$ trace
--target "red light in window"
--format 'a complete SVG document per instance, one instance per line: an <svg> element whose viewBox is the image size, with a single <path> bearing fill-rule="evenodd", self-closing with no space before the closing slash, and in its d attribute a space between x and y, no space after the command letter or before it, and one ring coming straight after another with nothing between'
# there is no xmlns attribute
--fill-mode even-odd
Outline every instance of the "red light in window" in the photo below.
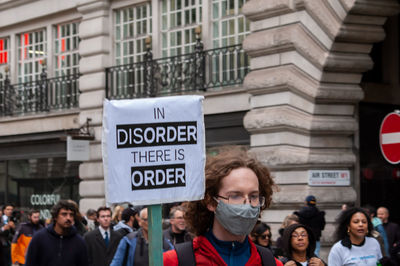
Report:
<svg viewBox="0 0 400 266"><path fill-rule="evenodd" d="M0 64L7 63L3 61L6 61L4 60L3 59L4 43L4 40L0 39Z"/></svg>
<svg viewBox="0 0 400 266"><path fill-rule="evenodd" d="M65 39L61 39L61 51L64 52L65 52Z"/></svg>

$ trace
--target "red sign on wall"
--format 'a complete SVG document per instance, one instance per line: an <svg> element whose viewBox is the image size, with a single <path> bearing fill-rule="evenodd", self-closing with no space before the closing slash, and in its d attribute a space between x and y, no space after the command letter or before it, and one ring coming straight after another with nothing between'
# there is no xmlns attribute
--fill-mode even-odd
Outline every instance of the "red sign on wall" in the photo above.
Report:
<svg viewBox="0 0 400 266"><path fill-rule="evenodd" d="M380 130L379 134L380 142L380 146L382 153L384 157L389 163L394 164L400 163L400 114L399 110L394 112L390 113L383 119Z"/></svg>

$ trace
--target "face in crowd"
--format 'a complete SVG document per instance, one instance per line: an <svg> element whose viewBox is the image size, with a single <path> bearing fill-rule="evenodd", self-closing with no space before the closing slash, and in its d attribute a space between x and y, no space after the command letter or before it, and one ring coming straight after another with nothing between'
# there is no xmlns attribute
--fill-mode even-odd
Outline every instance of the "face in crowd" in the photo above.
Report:
<svg viewBox="0 0 400 266"><path fill-rule="evenodd" d="M356 212L356 213L352 215L350 222L347 227L348 231L347 231L350 237L350 239L360 240L365 238L365 237L368 233L368 219L364 214L360 212Z"/></svg>
<svg viewBox="0 0 400 266"><path fill-rule="evenodd" d="M172 229L172 230L174 233L178 233L183 232L186 228L186 223L184 219L184 214L182 211L178 210L176 210L173 216L173 217L170 218L170 222Z"/></svg>
<svg viewBox="0 0 400 266"><path fill-rule="evenodd" d="M377 217L380 218L383 223L387 223L388 221L389 216L389 212L387 208L383 207L379 207L381 208L378 208L377 213Z"/></svg>
<svg viewBox="0 0 400 266"><path fill-rule="evenodd" d="M148 232L148 213L147 208L145 208L140 211L139 219L140 217L139 222L139 226L146 232Z"/></svg>
<svg viewBox="0 0 400 266"><path fill-rule="evenodd" d="M109 210L101 210L98 212L98 216L97 220L99 224L102 228L106 230L110 227L111 223L111 211Z"/></svg>
<svg viewBox="0 0 400 266"><path fill-rule="evenodd" d="M291 239L291 244L292 248L295 252L300 253L306 252L307 248L308 248L309 242L308 234L305 228L301 227L298 228L292 232Z"/></svg>
<svg viewBox="0 0 400 266"><path fill-rule="evenodd" d="M13 216L12 215L12 211L13 213L14 207L12 206L6 206L3 212L3 214L9 217Z"/></svg>
<svg viewBox="0 0 400 266"><path fill-rule="evenodd" d="M40 219L40 214L39 212L35 212L33 213L29 216L29 220L30 220L32 224L38 224Z"/></svg>
<svg viewBox="0 0 400 266"><path fill-rule="evenodd" d="M74 211L63 208L61 208L57 215L57 216L55 219L55 226L61 229L62 230L66 230L70 228L71 228L74 223L74 218L75 214Z"/></svg>
<svg viewBox="0 0 400 266"><path fill-rule="evenodd" d="M257 242L261 245L266 247L270 245L271 237L271 233L268 229L266 230L260 235L256 236L257 240Z"/></svg>

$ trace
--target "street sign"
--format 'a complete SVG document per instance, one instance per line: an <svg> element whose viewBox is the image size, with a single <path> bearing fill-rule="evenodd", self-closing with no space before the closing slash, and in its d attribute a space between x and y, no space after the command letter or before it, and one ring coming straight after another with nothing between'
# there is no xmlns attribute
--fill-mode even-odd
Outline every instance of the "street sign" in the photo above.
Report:
<svg viewBox="0 0 400 266"><path fill-rule="evenodd" d="M135 205L149 205L184 201L199 200L204 197L205 183L204 173L205 159L205 136L204 131L203 96L175 96L167 97L126 100L104 100L103 135L103 157L106 186L106 199L108 203L130 202Z"/></svg>
<svg viewBox="0 0 400 266"><path fill-rule="evenodd" d="M381 151L384 157L388 162L392 164L396 164L400 163L400 111L394 111L396 112L389 113L383 120L381 125L379 134L380 146Z"/></svg>
<svg viewBox="0 0 400 266"><path fill-rule="evenodd" d="M348 170L309 170L308 173L308 182L309 186L349 186L350 184L350 171Z"/></svg>

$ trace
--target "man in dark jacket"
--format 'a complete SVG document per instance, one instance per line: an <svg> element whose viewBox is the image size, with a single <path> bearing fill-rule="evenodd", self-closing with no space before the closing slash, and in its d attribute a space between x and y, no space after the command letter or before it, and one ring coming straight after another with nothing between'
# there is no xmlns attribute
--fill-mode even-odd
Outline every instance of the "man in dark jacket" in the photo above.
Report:
<svg viewBox="0 0 400 266"><path fill-rule="evenodd" d="M14 204L9 203L5 204L2 208L2 212L3 214L0 218L0 244L2 247L2 253L1 253L3 264L4 265L6 266L11 265L11 242L13 238L15 231L16 226L15 221L12 216L14 208Z"/></svg>
<svg viewBox="0 0 400 266"><path fill-rule="evenodd" d="M31 210L28 214L28 222L20 224L17 229L12 242L11 249L11 253L12 263L16 264L17 263L21 265L25 265L25 257L27 249L32 238L34 234L44 227L39 223L40 219L40 214L39 210Z"/></svg>
<svg viewBox="0 0 400 266"><path fill-rule="evenodd" d="M171 208L169 217L170 221L170 226L168 229L164 230L163 234L164 238L169 239L172 244L174 245L192 240L192 237L186 229L186 223L184 219L184 215L185 211L183 207L181 206L176 206L172 208Z"/></svg>
<svg viewBox="0 0 400 266"><path fill-rule="evenodd" d="M106 266L110 265L122 236L119 232L111 229L111 220L112 212L110 208L104 206L97 209L97 220L99 224L99 227L85 234L84 237L88 250L89 265L98 266Z"/></svg>
<svg viewBox="0 0 400 266"><path fill-rule="evenodd" d="M51 212L53 220L52 224L36 233L29 244L26 260L26 266L42 266L46 265L69 266L87 266L88 262L87 251L85 243L82 237L78 234L76 229L73 225L78 211L73 203L67 200L61 200L52 208Z"/></svg>
<svg viewBox="0 0 400 266"><path fill-rule="evenodd" d="M320 245L320 241L321 233L325 226L325 211L319 211L316 205L316 198L312 195L306 196L305 202L306 206L302 207L300 211L294 212L299 218L299 223L310 227L313 232L316 239L316 243L315 254L319 257Z"/></svg>
<svg viewBox="0 0 400 266"><path fill-rule="evenodd" d="M392 258L396 255L392 254L397 245L400 245L400 228L398 224L391 222L389 222L389 210L385 207L379 207L377 210L377 217L381 220L388 239L389 251Z"/></svg>

